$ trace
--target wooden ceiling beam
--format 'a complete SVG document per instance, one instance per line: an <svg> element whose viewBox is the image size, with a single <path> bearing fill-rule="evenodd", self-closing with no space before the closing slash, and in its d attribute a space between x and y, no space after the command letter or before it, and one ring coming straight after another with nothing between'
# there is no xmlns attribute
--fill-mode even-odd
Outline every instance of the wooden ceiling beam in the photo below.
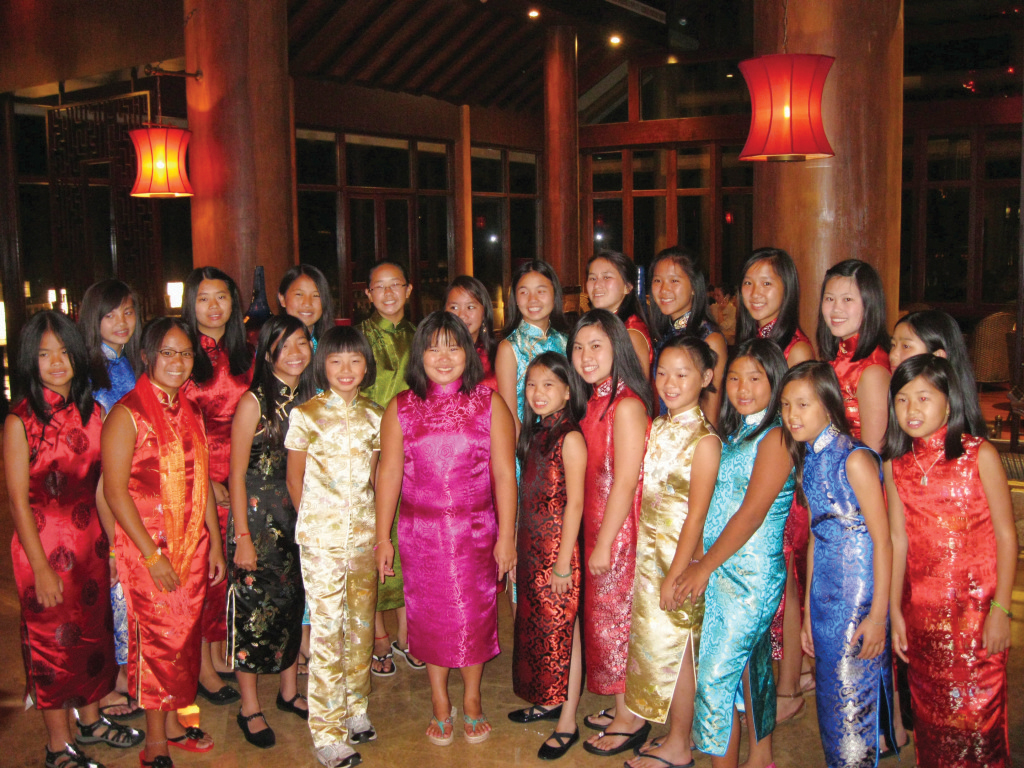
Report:
<svg viewBox="0 0 1024 768"><path fill-rule="evenodd" d="M426 4L419 0L391 0L386 10L372 21L351 44L338 51L337 55L323 66L323 71L332 78L342 82L346 81L349 72L374 50L409 22L415 8Z"/></svg>
<svg viewBox="0 0 1024 768"><path fill-rule="evenodd" d="M402 53L396 63L385 73L379 77L378 82L385 87L399 89L410 73L423 67L431 59L442 42L470 23L470 11L463 5L447 5L447 11L433 28Z"/></svg>
<svg viewBox="0 0 1024 768"><path fill-rule="evenodd" d="M469 70L463 73L446 88L446 92L459 103L468 103L464 97L471 88L478 98L493 78L498 67L516 52L530 48L529 42L537 37L536 30L524 27L507 36L504 41L495 46Z"/></svg>
<svg viewBox="0 0 1024 768"><path fill-rule="evenodd" d="M386 65L400 57L402 52L413 45L415 40L425 34L425 30L433 28L448 11L443 4L425 1L419 3L419 7L415 14L395 33L363 62L361 66L352 72L352 79L357 82L372 82Z"/></svg>
<svg viewBox="0 0 1024 768"><path fill-rule="evenodd" d="M490 83L479 91L479 96L484 103L491 104L496 102L496 95L502 93L513 82L521 78L525 67L536 60L542 60L544 53L544 47L541 40L531 44L523 45L516 54L508 58L506 62L493 71L489 77Z"/></svg>
<svg viewBox="0 0 1024 768"><path fill-rule="evenodd" d="M512 102L512 98L514 94L528 90L533 82L543 83L543 58L542 56L531 62L523 71L522 74L509 81L493 98L493 105L498 106L509 106Z"/></svg>
<svg viewBox="0 0 1024 768"><path fill-rule="evenodd" d="M316 31L336 12L337 0L289 0L288 7L288 34L290 46L303 47Z"/></svg>
<svg viewBox="0 0 1024 768"><path fill-rule="evenodd" d="M481 57L487 57L488 53L515 32L516 26L512 20L506 18L498 21L485 33L479 36L474 43L464 50L458 58L450 63L443 72L434 77L427 88L427 92L437 94L446 92L449 84L467 73L472 77L478 80L486 76L486 70Z"/></svg>
<svg viewBox="0 0 1024 768"><path fill-rule="evenodd" d="M382 13L382 0L344 0L335 6L337 11L302 45L290 51L289 69L292 74L307 75L321 75L325 63L336 57L338 51L343 50L369 21Z"/></svg>
<svg viewBox="0 0 1024 768"><path fill-rule="evenodd" d="M491 14L484 12L479 12L452 37L446 40L443 47L434 51L431 57L415 72L410 75L399 87L413 93L422 93L424 84L426 83L453 60L470 42L486 32L494 23Z"/></svg>

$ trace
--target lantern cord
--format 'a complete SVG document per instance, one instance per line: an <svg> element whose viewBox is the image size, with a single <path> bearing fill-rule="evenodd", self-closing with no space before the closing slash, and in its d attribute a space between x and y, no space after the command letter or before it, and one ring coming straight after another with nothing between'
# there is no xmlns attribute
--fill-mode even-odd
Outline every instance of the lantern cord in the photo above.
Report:
<svg viewBox="0 0 1024 768"><path fill-rule="evenodd" d="M162 111L161 88L161 79L158 74L156 78L157 94L157 107L158 111L157 118L157 123L162 123Z"/></svg>
<svg viewBox="0 0 1024 768"><path fill-rule="evenodd" d="M788 53L787 47L788 41L788 0L783 0L783 10L784 14L783 19L783 52L784 54Z"/></svg>

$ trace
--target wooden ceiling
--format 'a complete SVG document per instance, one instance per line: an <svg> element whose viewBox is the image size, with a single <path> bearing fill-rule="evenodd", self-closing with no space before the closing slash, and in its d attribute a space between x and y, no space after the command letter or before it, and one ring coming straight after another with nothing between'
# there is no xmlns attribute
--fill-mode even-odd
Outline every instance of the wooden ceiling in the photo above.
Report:
<svg viewBox="0 0 1024 768"><path fill-rule="evenodd" d="M433 97L458 104L535 111L543 110L543 61L546 26L569 23L577 29L580 89L592 84L630 57L668 49L657 41L665 36L664 27L604 0L573 0L569 2L528 3L524 0L289 0L289 53L291 74ZM623 34L623 44L615 49L607 41L612 32ZM663 10L665 0L645 0L645 4ZM526 15L531 8L537 8L541 15L535 20Z"/></svg>

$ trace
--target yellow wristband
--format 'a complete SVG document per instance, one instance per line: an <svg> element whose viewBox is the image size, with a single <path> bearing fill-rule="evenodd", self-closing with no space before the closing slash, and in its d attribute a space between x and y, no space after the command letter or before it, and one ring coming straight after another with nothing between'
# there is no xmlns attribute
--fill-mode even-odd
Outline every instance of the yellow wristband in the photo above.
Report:
<svg viewBox="0 0 1024 768"><path fill-rule="evenodd" d="M994 599L990 599L990 605L997 608L1006 614L1010 619L1014 619L1014 614Z"/></svg>
<svg viewBox="0 0 1024 768"><path fill-rule="evenodd" d="M162 554L162 549L159 546L149 557L145 557L140 554L140 559L147 568L150 569L157 563Z"/></svg>

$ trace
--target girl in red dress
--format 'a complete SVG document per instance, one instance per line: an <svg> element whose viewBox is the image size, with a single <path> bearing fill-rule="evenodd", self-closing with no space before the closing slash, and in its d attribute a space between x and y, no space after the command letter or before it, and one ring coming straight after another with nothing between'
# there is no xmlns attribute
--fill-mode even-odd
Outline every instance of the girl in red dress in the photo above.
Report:
<svg viewBox="0 0 1024 768"><path fill-rule="evenodd" d="M580 424L588 449L583 518L585 584L582 626L588 689L599 695L615 695L615 709L587 717L584 724L601 732L584 743L584 750L600 755L614 755L644 743L651 726L631 713L625 705L625 684L637 541L637 528L642 490L642 467L654 406L649 380L643 375L624 324L608 310L596 309L583 314L567 341L575 374L581 378L589 395L586 413Z"/></svg>
<svg viewBox="0 0 1024 768"><path fill-rule="evenodd" d="M630 340L639 360L644 375L650 379L654 352L646 313L637 295L638 273L636 265L626 255L606 249L591 257L587 265L586 291L592 308L606 309L616 315L626 326Z"/></svg>
<svg viewBox="0 0 1024 768"><path fill-rule="evenodd" d="M247 342L239 290L230 276L213 266L194 269L185 281L182 318L199 342L195 350L192 377L184 393L201 413L205 424L209 454L209 475L216 502L222 542L226 540L227 523L230 512L228 486L231 425L239 400L251 383L254 351ZM203 608L201 668L198 691L206 700L218 705L238 701L239 693L223 683L217 673L230 673L231 667L225 663L224 642L227 638L226 617L227 579L208 589Z"/></svg>
<svg viewBox="0 0 1024 768"><path fill-rule="evenodd" d="M481 383L494 391L498 391L495 363L498 343L495 335L492 303L486 287L483 283L474 277L463 275L455 278L449 286L446 294L445 309L459 317L468 327L484 371Z"/></svg>
<svg viewBox="0 0 1024 768"><path fill-rule="evenodd" d="M890 607L894 651L909 664L909 679L915 722L917 764L925 767L996 768L1009 764L1006 672L1007 650L1010 645L1010 603L1017 562L1017 541L1007 480L997 451L986 439L968 434L966 399L976 395L962 390L957 373L945 358L920 354L907 359L895 370L890 388L890 425L886 435L885 472L894 555Z"/></svg>
<svg viewBox="0 0 1024 768"><path fill-rule="evenodd" d="M101 408L92 398L85 344L72 322L61 313L46 311L35 314L22 330L16 377L26 393L6 419L4 433L4 463L11 510L16 532L10 544L15 578L22 608L21 623L27 699L41 711L48 735L45 763L48 768L88 768L95 765L73 744L103 742L118 748L127 748L144 738L141 733L100 716L99 700L113 688L116 672L112 631L113 619L107 592L113 573L109 556L113 522L108 510L97 511L96 489L100 473ZM74 708L80 719L75 731Z"/></svg>
<svg viewBox="0 0 1024 768"><path fill-rule="evenodd" d="M194 703L200 670L201 614L208 583L218 585L225 577L225 564L213 491L210 487L206 438L200 413L180 391L192 372L195 344L187 326L180 319L164 317L147 324L142 336L142 358L147 371L109 413L102 430L103 494L117 521L116 548L118 570L128 602L129 647L128 670L130 691L146 711L148 740L140 757L142 768L174 768L168 753L169 744L191 752L210 751L214 741L197 727L184 728L178 721L177 710Z"/></svg>

